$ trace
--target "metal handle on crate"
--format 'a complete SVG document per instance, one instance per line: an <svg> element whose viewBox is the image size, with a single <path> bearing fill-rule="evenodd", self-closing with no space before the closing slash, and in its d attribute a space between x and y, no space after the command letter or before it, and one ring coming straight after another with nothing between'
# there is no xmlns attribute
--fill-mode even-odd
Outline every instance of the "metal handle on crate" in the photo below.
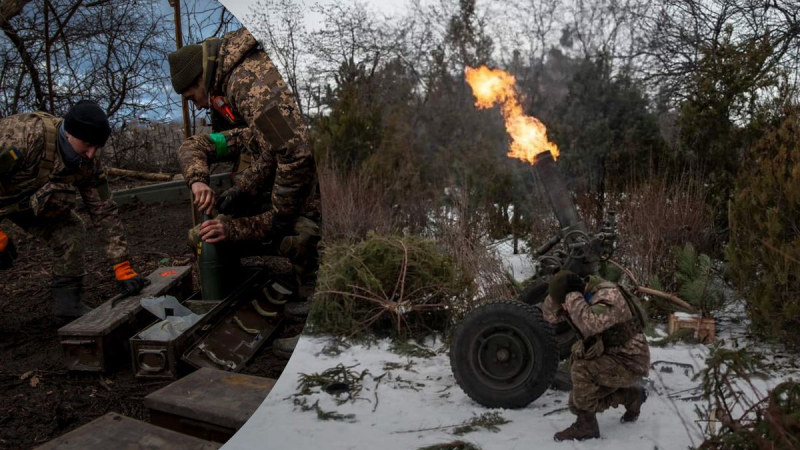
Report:
<svg viewBox="0 0 800 450"><path fill-rule="evenodd" d="M143 371L153 373L162 371L166 366L166 357L163 349L142 349L138 351L137 358L139 365ZM161 358L161 363L159 367L152 366L148 364L144 363L142 359L146 355L155 355Z"/></svg>
<svg viewBox="0 0 800 450"><path fill-rule="evenodd" d="M204 343L202 343L197 347L200 352L206 356L215 364L222 367L226 368L230 370L235 370L236 364L232 361L222 359L218 357L206 347Z"/></svg>

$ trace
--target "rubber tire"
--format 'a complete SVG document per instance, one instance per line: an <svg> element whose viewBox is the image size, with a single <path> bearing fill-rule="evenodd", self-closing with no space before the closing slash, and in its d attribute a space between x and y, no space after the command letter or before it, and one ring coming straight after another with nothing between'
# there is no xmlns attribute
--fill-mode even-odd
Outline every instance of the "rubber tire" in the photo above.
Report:
<svg viewBox="0 0 800 450"><path fill-rule="evenodd" d="M564 360L570 357L572 344L577 340L577 336L570 326L567 322L561 322L553 325L559 350L560 359ZM541 303L544 301L548 294L548 282L539 281L530 284L519 294L518 300L532 306L540 307Z"/></svg>
<svg viewBox="0 0 800 450"><path fill-rule="evenodd" d="M450 352L451 368L457 383L471 399L486 407L493 408L523 408L541 396L551 385L559 363L559 357L556 338L551 325L545 321L538 309L518 301L502 300L483 305L470 312L454 329ZM518 329L530 343L535 357L531 373L526 380L512 389L502 390L491 387L481 380L471 356L475 352L474 339L490 325L501 326L506 323Z"/></svg>

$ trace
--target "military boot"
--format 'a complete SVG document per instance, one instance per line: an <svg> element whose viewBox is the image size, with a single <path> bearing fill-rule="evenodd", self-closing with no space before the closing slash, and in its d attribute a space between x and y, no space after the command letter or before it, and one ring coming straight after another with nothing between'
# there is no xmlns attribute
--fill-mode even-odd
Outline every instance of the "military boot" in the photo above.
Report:
<svg viewBox="0 0 800 450"><path fill-rule="evenodd" d="M53 313L56 318L63 319L72 319L77 318L93 310L81 301L81 297L83 285L82 283L83 277L74 277L54 276L51 286L52 297L54 301L53 308Z"/></svg>
<svg viewBox="0 0 800 450"><path fill-rule="evenodd" d="M299 334L293 337L275 340L272 347L274 353L279 356L289 359L291 357L299 341L300 336Z"/></svg>
<svg viewBox="0 0 800 450"><path fill-rule="evenodd" d="M599 429L595 412L578 411L576 422L566 429L556 433L553 438L557 441L574 440L582 440L596 438L600 437Z"/></svg>
<svg viewBox="0 0 800 450"><path fill-rule="evenodd" d="M296 323L304 323L310 311L311 302L316 286L316 276L311 277L307 277L299 283L299 288L296 289L296 295L289 299L284 308L284 313L287 319Z"/></svg>
<svg viewBox="0 0 800 450"><path fill-rule="evenodd" d="M639 418L641 406L647 399L647 390L641 386L624 388L625 392L625 399L623 404L625 407L626 411L620 419L621 423L630 423L634 422Z"/></svg>

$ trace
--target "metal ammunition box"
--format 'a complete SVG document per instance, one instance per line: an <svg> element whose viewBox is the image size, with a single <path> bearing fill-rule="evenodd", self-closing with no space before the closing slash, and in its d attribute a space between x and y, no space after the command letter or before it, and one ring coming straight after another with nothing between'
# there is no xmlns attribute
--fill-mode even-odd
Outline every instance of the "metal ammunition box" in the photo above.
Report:
<svg viewBox="0 0 800 450"><path fill-rule="evenodd" d="M192 292L191 266L186 266L160 268L149 275L150 285L145 287L138 295L125 298L113 306L110 300L58 330L63 352L63 360L68 370L81 371L106 371L117 363L126 359L128 338L138 331L144 324L152 320L152 315L140 306L140 300L145 297L171 295L180 300L186 299Z"/></svg>
<svg viewBox="0 0 800 450"><path fill-rule="evenodd" d="M203 368L145 397L143 403L149 409L150 421L156 425L196 437L225 443L250 418L270 392L275 383L274 379L231 373L207 368Z"/></svg>
<svg viewBox="0 0 800 450"><path fill-rule="evenodd" d="M157 325L160 321L152 323L130 338L130 347L134 373L139 378L172 379L194 370L180 360L187 350L192 347L228 318L245 314L237 311L253 309L252 301L263 294L266 275L266 271L259 267L250 267L244 266L241 271L242 280L237 290L221 301L203 301L198 292L182 303L193 312L204 315L200 320L173 339L160 341L142 338L142 332ZM268 327L270 334L277 325L275 317L255 325L255 321L249 321L250 325L246 328L255 326L260 337ZM260 345L251 348L242 348L242 357L235 360L245 362ZM267 302L261 302L268 308ZM213 367L213 362L207 365Z"/></svg>
<svg viewBox="0 0 800 450"><path fill-rule="evenodd" d="M35 450L91 450L160 448L174 450L214 450L220 447L219 443L207 441L199 438L183 434L112 412L40 446Z"/></svg>

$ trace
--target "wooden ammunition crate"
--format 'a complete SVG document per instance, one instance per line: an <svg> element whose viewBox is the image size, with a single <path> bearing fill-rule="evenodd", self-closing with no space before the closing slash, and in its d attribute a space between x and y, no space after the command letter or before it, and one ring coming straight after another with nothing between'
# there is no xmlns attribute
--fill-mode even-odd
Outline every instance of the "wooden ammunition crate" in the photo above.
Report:
<svg viewBox="0 0 800 450"><path fill-rule="evenodd" d="M668 320L668 334L671 335L682 329L694 329L693 337L702 343L709 344L714 343L715 337L715 320L712 318L703 318L699 315L681 313L679 314L670 314Z"/></svg>
<svg viewBox="0 0 800 450"><path fill-rule="evenodd" d="M137 295L125 298L112 307L110 300L58 330L63 352L63 360L68 370L98 372L107 370L117 363L128 359L128 339L146 323L152 321L152 314L139 305L142 298L166 295L171 295L182 301L192 294L191 266L159 268L147 277L152 282Z"/></svg>
<svg viewBox="0 0 800 450"><path fill-rule="evenodd" d="M115 449L119 450L136 449L204 450L215 450L221 447L219 443L207 441L199 438L183 434L115 413L109 413L93 421L37 448L36 450L102 450Z"/></svg>
<svg viewBox="0 0 800 450"><path fill-rule="evenodd" d="M275 383L274 379L238 374L207 368L203 368L145 397L143 403L149 410L150 420L153 424L192 436L224 443L250 418L270 392Z"/></svg>

